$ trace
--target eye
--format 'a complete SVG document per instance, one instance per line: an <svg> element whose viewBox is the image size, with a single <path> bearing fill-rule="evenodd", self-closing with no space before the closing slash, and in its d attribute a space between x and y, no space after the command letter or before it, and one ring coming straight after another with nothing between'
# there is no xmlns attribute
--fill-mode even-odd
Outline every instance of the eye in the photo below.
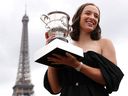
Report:
<svg viewBox="0 0 128 96"><path fill-rule="evenodd" d="M92 13L89 11L83 12L87 15L90 15Z"/></svg>
<svg viewBox="0 0 128 96"><path fill-rule="evenodd" d="M99 18L99 15L96 13L94 13L94 17L97 18Z"/></svg>

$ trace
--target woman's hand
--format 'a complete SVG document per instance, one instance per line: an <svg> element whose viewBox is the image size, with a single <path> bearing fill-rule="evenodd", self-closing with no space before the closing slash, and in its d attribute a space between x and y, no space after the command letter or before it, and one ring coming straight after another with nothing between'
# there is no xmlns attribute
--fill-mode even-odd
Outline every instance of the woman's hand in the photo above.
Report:
<svg viewBox="0 0 128 96"><path fill-rule="evenodd" d="M55 33L54 32L49 36L48 32L45 33L46 45L55 38Z"/></svg>
<svg viewBox="0 0 128 96"><path fill-rule="evenodd" d="M50 61L55 62L51 64L61 64L69 66L75 68L78 66L79 66L79 62L74 56L67 52L66 55L67 56L56 55L58 54L53 54L52 53L53 57L48 57L48 61Z"/></svg>

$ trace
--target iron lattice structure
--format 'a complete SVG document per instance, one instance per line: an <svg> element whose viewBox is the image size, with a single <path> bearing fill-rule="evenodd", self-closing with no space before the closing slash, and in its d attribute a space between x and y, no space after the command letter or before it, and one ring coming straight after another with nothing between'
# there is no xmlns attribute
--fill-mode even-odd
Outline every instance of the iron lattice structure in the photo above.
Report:
<svg viewBox="0 0 128 96"><path fill-rule="evenodd" d="M22 31L21 46L20 50L19 63L18 70L17 74L16 83L13 88L13 95L11 96L34 96L34 94L33 87L34 87L32 83L31 84L30 73L29 58L29 53L28 38L28 23L29 19L27 15L25 14L22 19L23 26Z"/></svg>

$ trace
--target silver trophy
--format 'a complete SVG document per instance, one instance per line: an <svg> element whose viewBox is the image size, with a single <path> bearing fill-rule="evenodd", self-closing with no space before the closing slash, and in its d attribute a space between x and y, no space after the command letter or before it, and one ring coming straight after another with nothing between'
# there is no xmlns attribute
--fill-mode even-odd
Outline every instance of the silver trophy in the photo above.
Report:
<svg viewBox="0 0 128 96"><path fill-rule="evenodd" d="M60 11L53 11L47 14L48 15L43 14L40 18L44 23L48 33L48 37L49 36L53 34L55 34L55 38L61 39L62 40L67 42L69 41L65 38L68 36L68 33L71 28L69 24L70 17L69 16L67 13Z"/></svg>
<svg viewBox="0 0 128 96"><path fill-rule="evenodd" d="M55 34L55 38L53 39L46 45L42 48L36 52L35 57L35 62L50 66L56 67L60 66L64 66L61 64L53 64L51 63L55 63L50 61L49 61L47 57L53 56L52 54L64 55L65 57L65 53L68 52L77 57L79 60L83 58L83 50L80 48L76 46L69 43L68 42L67 38L66 38L71 30L71 28L69 24L70 17L69 16L69 15L64 12L60 11L54 11L47 14L48 15L43 14L40 18L45 24L46 30L47 28L48 36L49 36L53 34Z"/></svg>

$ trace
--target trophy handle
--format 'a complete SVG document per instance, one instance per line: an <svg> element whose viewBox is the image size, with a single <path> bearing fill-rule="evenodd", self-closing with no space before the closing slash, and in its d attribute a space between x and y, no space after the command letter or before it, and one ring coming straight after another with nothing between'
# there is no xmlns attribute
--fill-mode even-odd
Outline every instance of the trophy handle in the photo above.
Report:
<svg viewBox="0 0 128 96"><path fill-rule="evenodd" d="M69 25L69 32L71 32L73 30L71 25Z"/></svg>
<svg viewBox="0 0 128 96"><path fill-rule="evenodd" d="M67 27L68 27L68 24L66 24L68 21L66 17L64 16L60 19L62 23L62 24ZM66 22L66 23L65 24L65 22Z"/></svg>
<svg viewBox="0 0 128 96"><path fill-rule="evenodd" d="M69 20L68 22L68 19L64 16L60 19L63 25L68 28L68 31L72 31L72 29L71 25L68 24ZM65 24L65 22L66 22L66 23Z"/></svg>
<svg viewBox="0 0 128 96"><path fill-rule="evenodd" d="M50 19L47 15L43 14L40 18L45 24L46 26L45 27L49 29L51 28L48 26L48 21L49 23Z"/></svg>
<svg viewBox="0 0 128 96"><path fill-rule="evenodd" d="M47 15L43 14L40 18L43 22L47 25L47 24L50 20L50 19Z"/></svg>

